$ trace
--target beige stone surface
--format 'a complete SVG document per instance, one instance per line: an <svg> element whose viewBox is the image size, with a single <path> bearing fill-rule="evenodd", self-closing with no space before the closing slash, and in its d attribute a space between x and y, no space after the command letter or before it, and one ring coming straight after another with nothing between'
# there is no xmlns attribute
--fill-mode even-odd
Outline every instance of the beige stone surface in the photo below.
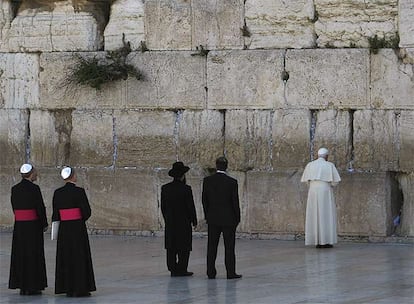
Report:
<svg viewBox="0 0 414 304"><path fill-rule="evenodd" d="M342 180L335 190L335 194L337 207L338 231L339 235L379 236L386 236L388 227L391 220L389 217L390 187L389 177L386 173L380 172L376 173L372 172L368 173L355 173L339 172Z"/></svg>
<svg viewBox="0 0 414 304"><path fill-rule="evenodd" d="M348 111L336 110L317 111L315 132L313 141L314 159L317 159L317 150L322 147L326 147L330 151L329 160L335 164L338 170L344 170L350 167L351 157L351 136L350 115Z"/></svg>
<svg viewBox="0 0 414 304"><path fill-rule="evenodd" d="M369 84L369 51L365 49L316 49L310 50L288 50L286 56L286 70L289 74L289 79L287 82L285 107L316 108L324 108L332 106L339 108L366 108L369 104L368 98Z"/></svg>
<svg viewBox="0 0 414 304"><path fill-rule="evenodd" d="M268 0L247 0L245 3L245 14L246 24L251 34L251 37L245 37L246 44L250 49L265 48L309 48L314 46L316 38L314 32L312 20L314 17L314 6L313 1L309 0L278 1Z"/></svg>
<svg viewBox="0 0 414 304"><path fill-rule="evenodd" d="M50 109L68 108L85 109L98 109L117 108L122 107L122 101L125 100L126 92L126 81L121 81L111 82L102 86L101 90L97 90L85 85L78 85L67 81L77 64L79 56L83 58L104 58L105 52L76 53L64 52L56 52L54 53L42 53L40 56L40 72L39 76L40 86L40 100L36 106L41 108Z"/></svg>
<svg viewBox="0 0 414 304"><path fill-rule="evenodd" d="M0 53L0 108L26 108L38 104L39 100L39 55L35 54L27 54L19 53L15 54L9 53Z"/></svg>
<svg viewBox="0 0 414 304"><path fill-rule="evenodd" d="M127 81L127 91L125 105L126 108L164 108L169 109L173 108L182 109L204 109L206 102L206 66L204 57L190 55L194 52L136 52L130 54L128 58L129 62L143 72L145 79L144 81L139 81L131 77Z"/></svg>
<svg viewBox="0 0 414 304"><path fill-rule="evenodd" d="M283 69L283 51L279 50L235 50L231 51L221 51L209 52L207 65L208 109L271 109L275 107L280 107L283 103L283 83L280 76Z"/></svg>
<svg viewBox="0 0 414 304"><path fill-rule="evenodd" d="M11 205L11 187L21 181L21 177L19 171L19 164L14 167L8 168L1 167L0 174L0 211L1 209L0 216L0 226L12 226L14 222L14 217Z"/></svg>
<svg viewBox="0 0 414 304"><path fill-rule="evenodd" d="M263 170L270 169L271 165L271 147L272 117L270 111L248 110L230 110L225 112L225 147L226 155L229 161L229 168L236 171Z"/></svg>
<svg viewBox="0 0 414 304"><path fill-rule="evenodd" d="M115 50L123 46L122 38L125 33L125 40L129 42L132 50L141 50L141 41L145 41L145 28L144 23L145 17L144 0L116 0L111 6L110 18L104 32L104 42L105 50Z"/></svg>
<svg viewBox="0 0 414 304"><path fill-rule="evenodd" d="M115 131L117 139L117 153L116 166L121 167L161 168L167 168L177 159L176 134L175 126L177 118L176 112L170 111L119 111L114 113L115 121Z"/></svg>
<svg viewBox="0 0 414 304"><path fill-rule="evenodd" d="M224 136L223 132L224 124L224 116L222 112L209 110L197 111L186 110L178 113L178 139L177 143L178 155L178 159L189 165L192 169L197 168L198 170L215 167L215 159L223 154L224 148Z"/></svg>
<svg viewBox="0 0 414 304"><path fill-rule="evenodd" d="M250 231L249 224L250 226L249 217L249 204L247 194L247 174L249 173L244 172L228 170L228 175L237 180L238 186L238 191L240 211L240 216L241 220L237 228L237 232L242 232L242 233Z"/></svg>
<svg viewBox="0 0 414 304"><path fill-rule="evenodd" d="M371 89L371 105L373 108L388 109L393 109L397 108L406 109L414 109L414 63L404 63L400 60L392 49L382 49L377 55L371 54L371 81L370 85Z"/></svg>
<svg viewBox="0 0 414 304"><path fill-rule="evenodd" d="M399 128L399 143L398 141L400 151L399 152L399 167L400 171L409 172L414 172L414 111L401 111L398 124Z"/></svg>
<svg viewBox="0 0 414 304"><path fill-rule="evenodd" d="M122 229L144 231L160 229L158 214L158 209L156 185L156 177L154 173L150 171L130 169L115 169L117 170L106 169L98 170L92 169L87 172L88 194L92 212L92 216L88 222L89 228L104 229Z"/></svg>
<svg viewBox="0 0 414 304"><path fill-rule="evenodd" d="M69 163L69 156L71 144L72 144L70 139L72 130L72 111L70 110L47 111L39 110L32 110L30 113L30 150L31 160L38 166L61 166Z"/></svg>
<svg viewBox="0 0 414 304"><path fill-rule="evenodd" d="M401 236L414 236L414 173L412 172L407 174L400 174L398 178L403 194L404 199L402 208L401 225Z"/></svg>
<svg viewBox="0 0 414 304"><path fill-rule="evenodd" d="M2 0L0 4L0 50L3 51L7 51L7 40L8 32L10 29L11 22L13 18L13 5L11 1L12 0Z"/></svg>
<svg viewBox="0 0 414 304"><path fill-rule="evenodd" d="M295 233L304 231L306 204L306 198L307 192L306 185L300 183L301 171L287 171L279 172L275 171L273 172L247 172L247 194L250 232L262 232Z"/></svg>
<svg viewBox="0 0 414 304"><path fill-rule="evenodd" d="M244 10L244 0L230 0L226 1L214 0L191 0L192 24L192 49L194 49L198 46L202 45L209 50L220 49L241 49L243 46L243 38L241 29L244 24L243 16Z"/></svg>
<svg viewBox="0 0 414 304"><path fill-rule="evenodd" d="M398 17L399 22L398 27L399 25L400 46L405 47L414 47L414 21L413 23L414 15L414 2L411 0L399 0L398 3Z"/></svg>
<svg viewBox="0 0 414 304"><path fill-rule="evenodd" d="M191 35L192 33L192 18L191 1L183 0L147 0L145 3L145 27L146 45L151 50L190 50L192 45Z"/></svg>
<svg viewBox="0 0 414 304"><path fill-rule="evenodd" d="M30 0L23 0L19 8L17 15L13 20L7 38L10 51L18 52L79 51L83 50L88 51L95 51L100 49L103 44L103 30L106 24L105 15L106 3L99 1L78 0L74 5L70 0L63 1L41 0L34 1Z"/></svg>
<svg viewBox="0 0 414 304"><path fill-rule="evenodd" d="M26 161L26 150L28 131L28 121L29 119L28 112L24 110L4 109L0 109L0 166L19 166Z"/></svg>
<svg viewBox="0 0 414 304"><path fill-rule="evenodd" d="M310 121L311 115L309 110L280 109L275 111L274 113L272 125L272 143L273 147L272 152L272 166L274 170L293 169L302 169L310 159Z"/></svg>
<svg viewBox="0 0 414 304"><path fill-rule="evenodd" d="M359 110L354 113L354 166L356 169L371 170L377 171L378 170L398 170L398 117L394 111L378 110Z"/></svg>
<svg viewBox="0 0 414 304"><path fill-rule="evenodd" d="M114 153L113 114L112 116L112 111L100 111L95 110L91 111L74 111L72 115L72 131L70 137L70 162L72 165L85 166L105 166L107 167L113 165Z"/></svg>
<svg viewBox="0 0 414 304"><path fill-rule="evenodd" d="M318 19L315 24L315 30L318 37L317 41L318 47L350 47L352 44L358 47L369 47L367 38L376 35L381 38L391 39L398 30L397 18L398 19L398 0L386 0L382 1L370 0L365 1L357 0L315 0L314 3L318 15Z"/></svg>

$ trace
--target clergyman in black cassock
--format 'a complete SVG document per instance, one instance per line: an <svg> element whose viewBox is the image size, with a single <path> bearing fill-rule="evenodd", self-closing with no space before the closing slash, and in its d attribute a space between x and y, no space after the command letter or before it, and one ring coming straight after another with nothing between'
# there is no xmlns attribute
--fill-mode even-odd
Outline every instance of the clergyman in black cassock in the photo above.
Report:
<svg viewBox="0 0 414 304"><path fill-rule="evenodd" d="M209 279L215 279L217 272L215 266L215 262L217 255L217 249L221 233L223 233L225 252L225 263L227 274L227 279L235 279L243 277L236 273L235 248L235 236L236 228L240 221L240 212L237 180L227 175L225 171L227 170L228 162L225 157L219 157L216 161L216 173L208 177L204 178L203 182L202 197L202 202L205 216L208 226L207 266L207 275Z"/></svg>
<svg viewBox="0 0 414 304"><path fill-rule="evenodd" d="M57 240L56 264L55 279L55 294L65 293L70 297L74 297L89 296L91 291L96 291L96 289L90 247L85 221L91 216L91 209L84 189L75 185L76 179L76 175L71 167L66 167L62 169L61 176L66 181L66 185L54 191L53 200L53 210L52 221L60 221Z"/></svg>
<svg viewBox="0 0 414 304"><path fill-rule="evenodd" d="M12 244L9 284L10 289L20 288L20 295L31 295L40 294L47 286L47 281L44 250L44 232L48 226L45 208L41 192L39 186L33 183L37 177L37 173L31 164L25 164L21 166L20 172L23 178L21 182L12 187L11 194L11 203L15 217Z"/></svg>
<svg viewBox="0 0 414 304"><path fill-rule="evenodd" d="M192 191L191 187L185 183L185 173L190 169L181 162L176 162L168 174L174 178L173 181L162 186L161 191L161 207L162 213L165 223L165 248L167 251L167 266L172 276L190 276L194 273L187 271L190 253L192 249L192 224L195 228L197 224L197 220Z"/></svg>

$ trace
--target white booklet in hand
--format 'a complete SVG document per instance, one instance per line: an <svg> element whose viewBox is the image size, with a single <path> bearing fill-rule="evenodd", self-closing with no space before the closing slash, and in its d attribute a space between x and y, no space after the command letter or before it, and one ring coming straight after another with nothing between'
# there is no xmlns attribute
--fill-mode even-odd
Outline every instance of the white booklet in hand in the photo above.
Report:
<svg viewBox="0 0 414 304"><path fill-rule="evenodd" d="M58 234L58 232L60 221L53 221L52 223L51 236L51 240L57 240Z"/></svg>

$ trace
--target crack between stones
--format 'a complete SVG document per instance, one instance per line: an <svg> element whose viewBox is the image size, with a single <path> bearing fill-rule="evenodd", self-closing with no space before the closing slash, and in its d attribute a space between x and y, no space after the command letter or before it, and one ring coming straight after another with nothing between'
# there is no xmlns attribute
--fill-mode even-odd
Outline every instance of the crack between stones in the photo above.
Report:
<svg viewBox="0 0 414 304"><path fill-rule="evenodd" d="M31 135L30 122L31 112L29 108L27 111L27 123L26 127L25 150L25 160L27 164L30 160L31 156Z"/></svg>
<svg viewBox="0 0 414 304"><path fill-rule="evenodd" d="M314 159L314 144L316 129L317 118L318 110L312 109L310 111L311 118L310 121L310 145L309 149L310 155L310 160L313 161Z"/></svg>
<svg viewBox="0 0 414 304"><path fill-rule="evenodd" d="M111 167L109 168L114 169L115 169L116 164L118 156L118 139L116 131L116 121L115 112L113 109L112 114L112 123L113 141L113 158Z"/></svg>

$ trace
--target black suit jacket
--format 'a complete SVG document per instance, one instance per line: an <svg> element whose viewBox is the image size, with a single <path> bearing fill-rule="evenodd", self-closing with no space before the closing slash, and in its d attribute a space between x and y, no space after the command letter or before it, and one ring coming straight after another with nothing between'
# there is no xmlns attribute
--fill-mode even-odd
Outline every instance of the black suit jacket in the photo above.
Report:
<svg viewBox="0 0 414 304"><path fill-rule="evenodd" d="M238 192L238 184L236 179L230 177L223 173L217 173L203 179L202 202L206 221L209 224L225 226L237 226L240 221L240 210Z"/></svg>
<svg viewBox="0 0 414 304"><path fill-rule="evenodd" d="M192 230L191 223L195 226L197 225L197 219L192 190L190 186L178 180L174 180L173 182L163 185L161 189L161 208L165 223L165 249L171 249L188 251L192 249Z"/></svg>

